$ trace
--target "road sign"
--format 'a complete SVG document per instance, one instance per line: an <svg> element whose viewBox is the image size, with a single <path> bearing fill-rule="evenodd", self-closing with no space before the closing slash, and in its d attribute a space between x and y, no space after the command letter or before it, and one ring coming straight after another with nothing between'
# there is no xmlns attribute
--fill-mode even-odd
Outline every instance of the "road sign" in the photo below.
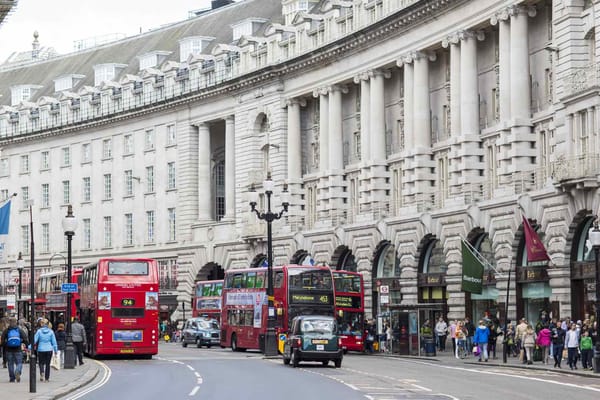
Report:
<svg viewBox="0 0 600 400"><path fill-rule="evenodd" d="M61 288L61 292L64 293L77 293L78 291L78 284L76 283L62 283Z"/></svg>
<svg viewBox="0 0 600 400"><path fill-rule="evenodd" d="M384 294L388 294L389 292L389 286L387 285L384 285L380 286L380 293Z"/></svg>
<svg viewBox="0 0 600 400"><path fill-rule="evenodd" d="M380 299L381 304L389 304L389 295L382 295L381 294Z"/></svg>

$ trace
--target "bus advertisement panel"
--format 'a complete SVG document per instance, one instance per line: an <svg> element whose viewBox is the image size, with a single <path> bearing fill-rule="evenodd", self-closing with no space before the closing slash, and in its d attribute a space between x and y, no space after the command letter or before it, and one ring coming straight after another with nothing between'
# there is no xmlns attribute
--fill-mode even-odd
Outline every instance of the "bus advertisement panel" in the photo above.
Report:
<svg viewBox="0 0 600 400"><path fill-rule="evenodd" d="M267 277L267 267L239 270L229 270L225 274L222 297L221 332L221 347L230 347L234 350L251 349L264 349L264 339L266 334L268 317L268 305L266 293ZM329 268L325 266L307 266L289 265L287 266L273 267L275 325L279 338L285 340L291 320L298 315L334 315L334 306L333 279Z"/></svg>
<svg viewBox="0 0 600 400"><path fill-rule="evenodd" d="M157 262L153 259L137 258L104 258L95 263L85 266L80 279L81 309L81 321L86 329L87 341L87 351L91 356L100 355L129 355L149 358L158 353L158 332L159 304L158 297L159 283Z"/></svg>
<svg viewBox="0 0 600 400"><path fill-rule="evenodd" d="M214 280L210 281L196 281L195 288L192 317L206 316L217 320L220 321L221 315L221 308L222 294L223 280Z"/></svg>
<svg viewBox="0 0 600 400"><path fill-rule="evenodd" d="M362 274L356 272L344 271L332 271L334 279L335 297L335 313L338 324L338 334L341 340L344 351L364 351L364 342L363 338L364 330L364 287Z"/></svg>

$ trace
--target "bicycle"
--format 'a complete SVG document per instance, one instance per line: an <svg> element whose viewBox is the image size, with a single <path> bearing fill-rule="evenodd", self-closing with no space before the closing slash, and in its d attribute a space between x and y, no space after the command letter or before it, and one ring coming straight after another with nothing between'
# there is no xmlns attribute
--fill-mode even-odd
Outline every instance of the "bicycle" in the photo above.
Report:
<svg viewBox="0 0 600 400"><path fill-rule="evenodd" d="M469 353L466 347L466 341L462 341L458 343L457 344L457 351L456 353L460 359L463 359L468 357Z"/></svg>

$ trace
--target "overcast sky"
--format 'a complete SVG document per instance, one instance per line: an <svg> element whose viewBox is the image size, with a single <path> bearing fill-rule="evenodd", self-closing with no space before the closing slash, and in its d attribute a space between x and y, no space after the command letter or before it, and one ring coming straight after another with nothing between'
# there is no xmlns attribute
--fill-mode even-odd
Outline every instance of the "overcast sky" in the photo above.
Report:
<svg viewBox="0 0 600 400"><path fill-rule="evenodd" d="M115 33L120 33L128 36L162 26L167 23L183 20L189 16L187 11L210 7L211 0L51 0L18 0L18 4L0 27L0 63L4 62L14 51L31 51L34 31L38 30L40 46L53 47L60 53L73 52L73 41Z"/></svg>

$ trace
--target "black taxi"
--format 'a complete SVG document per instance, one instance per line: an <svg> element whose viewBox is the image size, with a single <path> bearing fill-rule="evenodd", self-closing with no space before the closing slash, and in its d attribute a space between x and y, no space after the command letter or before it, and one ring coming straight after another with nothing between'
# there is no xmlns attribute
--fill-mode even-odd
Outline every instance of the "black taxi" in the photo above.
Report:
<svg viewBox="0 0 600 400"><path fill-rule="evenodd" d="M340 339L337 335L337 324L334 318L329 316L309 315L295 317L292 321L290 332L284 345L283 356L283 361L285 365L291 364L296 368L301 361L310 361L321 362L324 366L328 365L329 361L333 361L336 368L340 368L342 363L343 356L343 352Z"/></svg>

